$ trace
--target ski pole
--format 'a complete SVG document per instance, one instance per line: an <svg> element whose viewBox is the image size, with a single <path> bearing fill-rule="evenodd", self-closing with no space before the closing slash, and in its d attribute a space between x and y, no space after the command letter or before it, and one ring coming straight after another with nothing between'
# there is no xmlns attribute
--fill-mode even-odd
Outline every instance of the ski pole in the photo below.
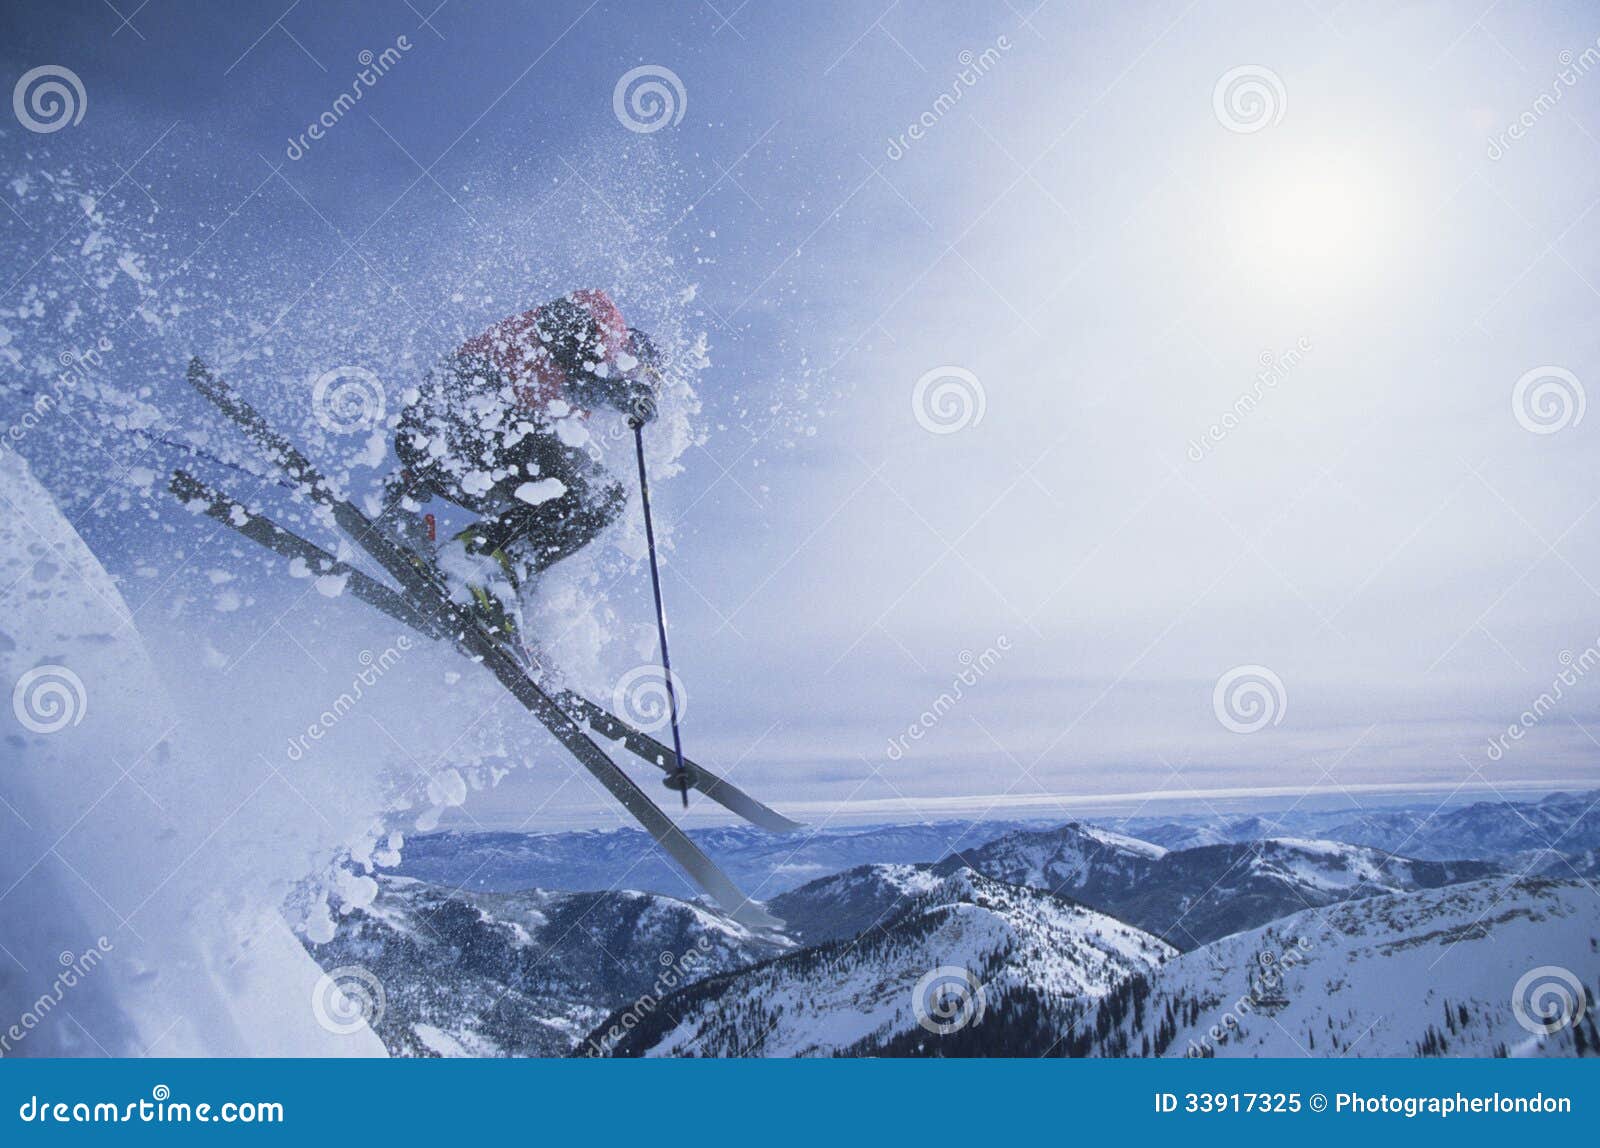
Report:
<svg viewBox="0 0 1600 1148"><path fill-rule="evenodd" d="M679 789L684 809L688 808L689 777L682 753L678 706L669 655L667 626L660 581L656 546L650 505L643 436L644 419L635 414L628 419L635 435L641 497L662 661L665 679L676 764L675 772L666 780L666 785Z"/></svg>

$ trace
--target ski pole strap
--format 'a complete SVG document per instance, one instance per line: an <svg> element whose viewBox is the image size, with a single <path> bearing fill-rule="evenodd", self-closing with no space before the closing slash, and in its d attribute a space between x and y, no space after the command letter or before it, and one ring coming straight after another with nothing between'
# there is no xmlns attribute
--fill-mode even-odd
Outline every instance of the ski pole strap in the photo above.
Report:
<svg viewBox="0 0 1600 1148"><path fill-rule="evenodd" d="M668 700L676 767L674 774L666 780L668 785L680 791L684 808L688 809L689 778L682 751L677 698L670 662L667 627L660 581L656 542L654 534L643 439L643 421L630 418L630 424L634 430L642 506L663 669Z"/></svg>

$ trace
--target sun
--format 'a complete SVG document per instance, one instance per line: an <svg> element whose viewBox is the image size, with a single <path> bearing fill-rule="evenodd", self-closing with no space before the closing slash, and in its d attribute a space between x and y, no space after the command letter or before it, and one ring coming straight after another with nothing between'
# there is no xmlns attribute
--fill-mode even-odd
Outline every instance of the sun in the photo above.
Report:
<svg viewBox="0 0 1600 1148"><path fill-rule="evenodd" d="M1252 179L1242 227L1250 253L1274 282L1309 287L1341 288L1377 270L1393 223L1379 177L1370 165L1347 153L1302 158Z"/></svg>

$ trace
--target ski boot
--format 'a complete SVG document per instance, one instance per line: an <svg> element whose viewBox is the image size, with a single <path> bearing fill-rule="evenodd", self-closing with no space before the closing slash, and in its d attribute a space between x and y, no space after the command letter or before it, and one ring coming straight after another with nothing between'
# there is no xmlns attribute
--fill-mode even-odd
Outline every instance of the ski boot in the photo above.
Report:
<svg viewBox="0 0 1600 1148"><path fill-rule="evenodd" d="M500 546L490 546L480 525L474 524L455 534L453 541L460 544L464 553L477 561L478 568L463 580L472 598L471 606L476 617L491 634L502 640L516 644L520 628L519 612L514 604L521 582L514 561ZM488 562L492 562L505 577L499 588L483 577ZM495 592L508 586L509 594Z"/></svg>

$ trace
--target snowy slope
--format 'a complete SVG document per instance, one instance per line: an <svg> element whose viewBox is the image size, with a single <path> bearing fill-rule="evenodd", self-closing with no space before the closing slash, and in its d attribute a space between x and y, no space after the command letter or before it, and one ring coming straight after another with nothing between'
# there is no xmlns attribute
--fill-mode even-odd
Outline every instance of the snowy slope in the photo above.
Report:
<svg viewBox="0 0 1600 1148"><path fill-rule="evenodd" d="M373 978L383 989L384 1007L374 1026L393 1055L563 1055L609 1011L707 975L745 966L792 948L784 939L750 932L725 917L670 898L634 892L556 893L533 890L511 893L460 893L404 878L383 877L374 903L343 918L333 941L309 947L324 969Z"/></svg>
<svg viewBox="0 0 1600 1148"><path fill-rule="evenodd" d="M1173 956L1174 949L1141 931L1055 895L1004 884L963 869L944 877L916 898L893 921L855 941L826 943L731 975L713 978L668 997L615 1045L617 1055L796 1056L938 1053L956 1049L974 1034L1000 1031L1021 1016L1033 1024L1063 1021L1120 982ZM973 1001L981 985L983 1015L947 1035L931 1033L918 1024L918 1005L934 1021L945 1015L928 995L931 976L940 971L965 970L973 979L964 992ZM614 1016L596 1030L602 1034L617 1024Z"/></svg>
<svg viewBox="0 0 1600 1148"><path fill-rule="evenodd" d="M1092 883L1125 882L1138 879L1167 854L1166 848L1093 826L1074 822L1048 830L1012 832L984 844L962 850L941 861L941 867L967 866L1000 881L1073 894Z"/></svg>
<svg viewBox="0 0 1600 1148"><path fill-rule="evenodd" d="M280 854L270 863L249 861L248 834L258 815L285 822L268 797L246 810L265 785L240 772L236 762L208 752L160 682L122 593L15 452L0 452L0 587L7 587L0 622L0 679L14 704L0 707L6 751L0 783L0 1009L10 1022L28 1015L38 1020L6 1055L382 1055L382 1046L365 1030L339 1039L317 1023L309 1003L320 974L275 910L289 879L305 874L305 856ZM279 828L280 847L295 839Z"/></svg>
<svg viewBox="0 0 1600 1148"><path fill-rule="evenodd" d="M1575 1038L1571 1028L1541 1040L1518 1024L1512 1000L1520 979L1539 967L1558 966L1580 978L1593 998L1600 990L1600 898L1581 883L1489 880L1440 889L1366 899L1294 915L1271 925L1220 940L1169 963L1100 1005L1096 1024L1109 1034L1071 1047L1074 1053L1248 1056L1378 1056L1535 1054L1571 1055ZM1587 1048L1600 1048L1590 1014L1583 1028ZM1264 968L1276 970L1277 986L1262 978Z"/></svg>
<svg viewBox="0 0 1600 1148"><path fill-rule="evenodd" d="M796 890L776 896L768 902L769 908L785 922L785 933L803 943L850 938L892 922L913 898L930 893L940 880L930 865L869 864L814 881Z"/></svg>
<svg viewBox="0 0 1600 1148"><path fill-rule="evenodd" d="M1499 870L1488 862L1421 861L1395 856L1381 850L1335 842L1279 838L1240 844L1201 847L1167 854L1131 883L1083 889L1081 898L1164 936L1186 949L1303 909L1384 893L1436 887L1486 877Z"/></svg>

